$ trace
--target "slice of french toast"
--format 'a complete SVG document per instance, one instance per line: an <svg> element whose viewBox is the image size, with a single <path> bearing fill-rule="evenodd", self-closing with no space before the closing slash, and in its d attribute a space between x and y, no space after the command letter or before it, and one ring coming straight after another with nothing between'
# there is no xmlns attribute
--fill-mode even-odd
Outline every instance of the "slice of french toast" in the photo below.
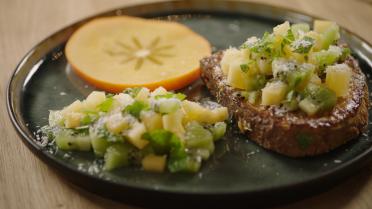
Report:
<svg viewBox="0 0 372 209"><path fill-rule="evenodd" d="M337 102L331 110L320 114L310 116L302 111L286 111L281 105L267 105L253 104L247 101L242 95L240 90L231 86L227 81L227 76L223 73L220 63L223 56L223 52L217 52L211 56L201 60L201 77L207 87L221 105L226 106L238 125L241 132L248 136L248 138L265 148L292 157L313 156L327 152L357 137L362 133L368 122L368 89L365 76L360 69L356 60L349 55L343 62L349 66L352 70L349 88L346 96L341 98L337 98Z"/></svg>

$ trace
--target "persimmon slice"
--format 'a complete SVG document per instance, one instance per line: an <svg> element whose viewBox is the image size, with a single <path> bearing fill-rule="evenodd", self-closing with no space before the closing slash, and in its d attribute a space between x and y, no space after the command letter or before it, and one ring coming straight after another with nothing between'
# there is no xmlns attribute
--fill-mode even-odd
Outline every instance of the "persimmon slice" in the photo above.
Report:
<svg viewBox="0 0 372 209"><path fill-rule="evenodd" d="M144 19L140 18L125 16L119 16L117 17L107 17L95 19L87 23L81 27L74 33L66 44L65 51L67 59L76 73L85 80L97 87L112 92L118 92L123 90L124 88L141 86L153 89L162 86L169 90L179 89L187 85L198 78L200 73L199 66L199 60L204 57L210 55L211 49L209 42L204 38L185 26L178 23L165 21Z"/></svg>

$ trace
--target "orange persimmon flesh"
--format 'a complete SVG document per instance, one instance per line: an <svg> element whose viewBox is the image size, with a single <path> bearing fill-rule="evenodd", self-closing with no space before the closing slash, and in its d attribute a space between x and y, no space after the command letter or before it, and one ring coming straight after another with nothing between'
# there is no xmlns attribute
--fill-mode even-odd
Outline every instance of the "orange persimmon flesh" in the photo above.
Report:
<svg viewBox="0 0 372 209"><path fill-rule="evenodd" d="M187 27L178 23L165 21L144 19L135 17L123 16L107 17L95 19L85 24L76 31L67 42L65 49L66 57L72 68L80 77L98 88L111 92L119 92L126 88L143 86L153 90L154 89L161 86L169 90L179 89L186 86L195 80L200 77L199 60L202 58L211 54L211 48L208 41Z"/></svg>

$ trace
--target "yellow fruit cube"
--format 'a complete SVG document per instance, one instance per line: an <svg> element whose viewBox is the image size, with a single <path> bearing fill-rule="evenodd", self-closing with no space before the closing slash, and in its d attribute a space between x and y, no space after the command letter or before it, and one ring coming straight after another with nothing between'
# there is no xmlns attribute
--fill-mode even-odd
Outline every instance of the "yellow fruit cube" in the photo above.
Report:
<svg viewBox="0 0 372 209"><path fill-rule="evenodd" d="M65 119L64 122L65 128L75 128L79 126L80 126L80 122L84 115L81 113L75 112L71 112L67 114L66 114L64 118Z"/></svg>
<svg viewBox="0 0 372 209"><path fill-rule="evenodd" d="M182 138L184 133L185 133L185 130L183 126L183 122L184 114L181 110L178 110L174 112L169 114L163 115L162 118L163 127L164 129L174 133L181 138Z"/></svg>
<svg viewBox="0 0 372 209"><path fill-rule="evenodd" d="M223 57L220 63L222 71L223 71L224 75L228 75L229 73L230 66L234 61L235 60L241 60L243 56L243 52L235 48L228 48L230 49L226 49L223 54Z"/></svg>
<svg viewBox="0 0 372 209"><path fill-rule="evenodd" d="M186 124L191 121L195 121L199 122L212 124L218 122L225 121L228 117L228 112L226 107L221 107L213 109L209 109L200 105L199 103L184 100L182 104L183 109L185 112L184 124Z"/></svg>
<svg viewBox="0 0 372 209"><path fill-rule="evenodd" d="M135 100L141 101L145 103L148 103L149 96L150 94L150 90L146 88L142 88L138 93L135 98Z"/></svg>
<svg viewBox="0 0 372 209"><path fill-rule="evenodd" d="M184 123L186 124L187 123L191 121L198 121L202 120L204 115L206 115L206 108L205 108L199 104L198 103L186 100L185 99L182 103L182 107L185 113Z"/></svg>
<svg viewBox="0 0 372 209"><path fill-rule="evenodd" d="M147 130L150 131L157 129L161 129L163 128L162 121L162 116L159 114L152 111L142 111L140 115L140 118L141 120L144 124Z"/></svg>
<svg viewBox="0 0 372 209"><path fill-rule="evenodd" d="M284 98L286 94L287 90L287 85L284 83L280 81L276 81L278 82L268 83L262 90L262 105L278 105Z"/></svg>
<svg viewBox="0 0 372 209"><path fill-rule="evenodd" d="M63 118L65 118L67 114L74 112L81 112L83 109L84 108L82 102L79 100L77 100L75 101L71 104L66 107L61 111L61 116L62 114Z"/></svg>
<svg viewBox="0 0 372 209"><path fill-rule="evenodd" d="M150 142L142 138L142 136L146 131L146 127L141 123L135 123L126 135L127 135L128 139L129 142L139 149L142 149Z"/></svg>
<svg viewBox="0 0 372 209"><path fill-rule="evenodd" d="M98 91L93 91L88 96L83 102L84 108L86 110L95 110L96 107L100 104L106 100L106 97L104 92Z"/></svg>
<svg viewBox="0 0 372 209"><path fill-rule="evenodd" d="M229 71L227 77L227 81L229 85L235 88L242 89L246 89L248 86L248 77L247 73L243 72L241 68L242 61L236 60L234 62L230 63Z"/></svg>
<svg viewBox="0 0 372 209"><path fill-rule="evenodd" d="M215 123L225 121L227 118L228 120L228 111L226 107L218 107L220 108L216 108L209 111L211 111L210 115L212 115L211 120L208 122L212 124Z"/></svg>
<svg viewBox="0 0 372 209"><path fill-rule="evenodd" d="M272 74L271 62L269 60L265 59L258 59L257 61L257 65L259 70L261 74L268 75L272 75L273 73Z"/></svg>
<svg viewBox="0 0 372 209"><path fill-rule="evenodd" d="M322 33L329 29L331 27L337 26L337 24L335 22L322 20L314 20L314 31L318 33Z"/></svg>
<svg viewBox="0 0 372 209"><path fill-rule="evenodd" d="M142 166L145 171L159 172L163 172L165 168L166 162L166 157L165 155L161 156L153 155L154 154L149 154L142 159Z"/></svg>
<svg viewBox="0 0 372 209"><path fill-rule="evenodd" d="M321 81L320 77L316 74L312 74L310 78L309 82L312 83L319 85L320 85L322 81Z"/></svg>
<svg viewBox="0 0 372 209"><path fill-rule="evenodd" d="M130 126L130 120L127 120L129 119L123 117L121 113L116 113L118 114L114 114L110 116L109 116L105 124L108 131L113 132L111 133L117 134L124 130L129 128Z"/></svg>
<svg viewBox="0 0 372 209"><path fill-rule="evenodd" d="M133 103L134 101L134 99L128 94L121 93L119 94L118 94L113 97L121 106L125 107Z"/></svg>
<svg viewBox="0 0 372 209"><path fill-rule="evenodd" d="M285 21L285 22L273 28L273 33L276 35L285 36L290 28L290 25L288 21Z"/></svg>
<svg viewBox="0 0 372 209"><path fill-rule="evenodd" d="M342 97L347 95L348 94L349 88L352 72L351 68L346 64L337 64L332 66L328 66L326 69L326 82L325 82L328 88L329 88L335 92L337 97Z"/></svg>
<svg viewBox="0 0 372 209"><path fill-rule="evenodd" d="M162 87L158 87L158 88L151 92L151 97L154 97L160 95L164 95L168 93L166 89Z"/></svg>
<svg viewBox="0 0 372 209"><path fill-rule="evenodd" d="M312 50L318 51L322 49L322 36L318 33L314 31L310 31L305 34L305 36L307 36L313 38L315 42L313 47Z"/></svg>

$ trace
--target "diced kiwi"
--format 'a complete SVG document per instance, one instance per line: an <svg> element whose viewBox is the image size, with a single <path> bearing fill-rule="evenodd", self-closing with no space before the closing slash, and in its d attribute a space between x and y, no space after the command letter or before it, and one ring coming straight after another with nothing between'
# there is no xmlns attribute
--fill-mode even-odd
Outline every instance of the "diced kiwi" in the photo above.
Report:
<svg viewBox="0 0 372 209"><path fill-rule="evenodd" d="M92 142L92 147L95 154L95 155L100 156L104 156L104 153L105 155L107 148L112 144L105 139L103 138L94 138L90 141Z"/></svg>
<svg viewBox="0 0 372 209"><path fill-rule="evenodd" d="M298 109L298 102L296 96L296 92L293 90L291 90L291 91L287 93L286 100L283 101L283 104L286 109L290 111L293 111Z"/></svg>
<svg viewBox="0 0 372 209"><path fill-rule="evenodd" d="M328 49L330 45L335 44L340 37L339 31L339 27L335 24L331 26L327 29L327 30L323 32L322 37L322 48L324 49Z"/></svg>
<svg viewBox="0 0 372 209"><path fill-rule="evenodd" d="M304 94L305 98L299 103L299 107L309 115L313 115L319 112L326 111L327 111L331 109L335 106L337 102L337 98L335 92L330 89L326 87L321 85L309 84L305 90Z"/></svg>
<svg viewBox="0 0 372 209"><path fill-rule="evenodd" d="M189 148L205 148L209 149L209 151L213 152L214 150L213 136L211 132L196 122L192 122L187 125L186 130L185 139L186 147Z"/></svg>
<svg viewBox="0 0 372 209"><path fill-rule="evenodd" d="M62 131L58 133L55 138L56 144L59 149L66 150L72 150L85 151L89 151L91 147L91 142L89 136L85 136L75 135L77 136L72 135L69 131Z"/></svg>
<svg viewBox="0 0 372 209"><path fill-rule="evenodd" d="M303 64L304 67L302 67L298 70L291 71L286 74L286 78L288 85L289 89L292 89L301 90L306 87L307 84L311 78L312 74L314 71L314 66L310 64L305 65L307 66L311 66L310 67L306 67Z"/></svg>
<svg viewBox="0 0 372 209"><path fill-rule="evenodd" d="M144 124L147 130L150 131L158 129L163 129L162 118L161 114L157 113L156 113L153 111L142 111L140 115L140 118L141 120Z"/></svg>
<svg viewBox="0 0 372 209"><path fill-rule="evenodd" d="M180 100L173 98L169 99L160 99L156 100L154 107L154 110L159 113L163 114L167 114L172 113L176 111L180 108L181 105Z"/></svg>
<svg viewBox="0 0 372 209"><path fill-rule="evenodd" d="M323 111L325 111L329 110L333 108L337 102L337 98L335 92L328 88L323 86L321 86L317 92L315 96L315 98L320 105L320 109Z"/></svg>
<svg viewBox="0 0 372 209"><path fill-rule="evenodd" d="M104 156L104 162L105 160L104 166L104 170L112 170L116 168L121 168L119 167L127 166L129 163L129 154L130 150L129 145L120 143L116 143L118 144L114 144L108 147Z"/></svg>
<svg viewBox="0 0 372 209"><path fill-rule="evenodd" d="M332 46L327 50L322 50L318 52L311 53L309 56L309 62L315 65L320 69L325 69L326 66L331 65L337 62L342 55L342 50L340 47L336 46Z"/></svg>
<svg viewBox="0 0 372 209"><path fill-rule="evenodd" d="M169 114L163 115L162 118L163 128L176 134L179 136L181 136L185 131L184 127L182 123L184 115L184 113L180 110L178 110L174 112Z"/></svg>
<svg viewBox="0 0 372 209"><path fill-rule="evenodd" d="M248 77L247 85L246 90L250 91L254 91L262 89L266 84L267 80L265 75L260 74L256 74L256 75Z"/></svg>
<svg viewBox="0 0 372 209"><path fill-rule="evenodd" d="M198 172L201 166L201 160L199 160L195 158L190 156L187 156L183 158L170 159L167 164L168 170L173 173L178 172L189 172L193 173Z"/></svg>
<svg viewBox="0 0 372 209"><path fill-rule="evenodd" d="M156 154L161 155L167 154L170 152L172 144L171 145L171 141L173 134L173 133L169 131L161 129L157 129L149 132L146 132L143 136L143 138L149 141L149 144L153 150Z"/></svg>
<svg viewBox="0 0 372 209"><path fill-rule="evenodd" d="M196 157L200 157L204 160L210 159L208 158L210 157L212 153L208 150L210 149L203 148L199 148L201 149L197 149L191 150L191 154Z"/></svg>
<svg viewBox="0 0 372 209"><path fill-rule="evenodd" d="M225 122L219 122L215 123L212 127L211 125L210 131L211 130L213 136L213 140L215 141L218 140L224 136L226 132L227 126Z"/></svg>
<svg viewBox="0 0 372 209"><path fill-rule="evenodd" d="M299 102L299 106L301 110L305 112L309 115L311 116L315 114L319 111L320 108L318 104L317 104L312 100L310 98L307 98L303 99L303 100Z"/></svg>

